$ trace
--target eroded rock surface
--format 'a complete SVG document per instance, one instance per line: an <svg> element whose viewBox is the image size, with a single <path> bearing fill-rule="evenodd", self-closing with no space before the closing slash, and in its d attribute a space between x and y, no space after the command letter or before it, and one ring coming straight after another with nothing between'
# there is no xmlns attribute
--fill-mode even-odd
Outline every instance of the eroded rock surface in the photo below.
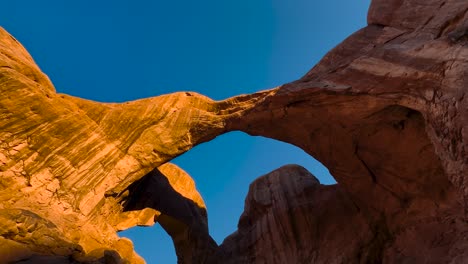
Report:
<svg viewBox="0 0 468 264"><path fill-rule="evenodd" d="M136 225L149 225L161 212L146 208L135 212L126 211L123 204L126 200L129 186L172 158L188 150L195 144L208 140L225 131L223 119L240 110L230 108L231 104L243 110L243 104L251 104L252 97L238 98L220 111L217 104L210 99L197 94L185 92L120 104L103 104L55 93L54 88L48 79L38 68L21 45L5 31L0 30L0 181L0 210L14 210L23 209L57 226L58 233L54 240L62 239L68 243L76 245L80 252L76 259L90 255L95 258L102 258L107 249L118 249L123 258L135 263L144 261L133 253L129 240L117 238L116 231ZM26 246L32 253L45 254L50 252ZM187 186L185 194L197 192L193 186ZM172 187L185 186L186 182L178 182ZM178 175L175 169L169 169L167 173Z"/></svg>
<svg viewBox="0 0 468 264"><path fill-rule="evenodd" d="M467 173L468 117L468 2L464 0L430 1L404 0L373 0L369 11L367 27L355 33L330 52L306 75L298 81L270 90L217 102L196 93L183 92L118 104L100 103L56 93L54 87L21 45L4 30L0 30L0 252L5 261L42 262L47 258L58 263L79 262L87 263L144 262L134 251L130 240L117 238L116 232L136 225L150 225L158 220L174 240L180 262L185 263L281 263L286 259L305 263L462 263L468 259L468 177ZM284 167L260 178L252 184L238 230L218 247L210 237L207 228L206 209L189 176L172 165L162 165L196 145L233 129L272 138L299 146L327 166L338 182L337 186L322 186L308 173L296 166Z"/></svg>
<svg viewBox="0 0 468 264"><path fill-rule="evenodd" d="M468 156L466 152L468 137L468 100L466 96L468 84L468 51L466 37L468 1L407 1L373 1L369 13L369 26L355 33L328 54L302 79L279 88L277 93L256 106L255 110L245 115L232 126L238 129L292 143L302 148L325 164L365 218L373 235L368 243L381 245L366 252L372 258L361 257L343 263L375 262L394 263L461 263L467 260L466 189ZM337 259L325 250L320 250L320 255L328 255L330 259ZM262 263L262 255L251 262Z"/></svg>
<svg viewBox="0 0 468 264"><path fill-rule="evenodd" d="M334 263L351 263L356 259L360 259L359 253L368 247L367 242L371 239L372 233L368 229L368 224L357 208L340 189L339 185L325 186L320 184L317 179L305 169L296 165L288 165L280 168L255 180L251 185L245 203L245 209L239 221L239 230L224 240L221 248L224 257L220 263L327 263L332 255ZM343 237L349 238L344 241Z"/></svg>

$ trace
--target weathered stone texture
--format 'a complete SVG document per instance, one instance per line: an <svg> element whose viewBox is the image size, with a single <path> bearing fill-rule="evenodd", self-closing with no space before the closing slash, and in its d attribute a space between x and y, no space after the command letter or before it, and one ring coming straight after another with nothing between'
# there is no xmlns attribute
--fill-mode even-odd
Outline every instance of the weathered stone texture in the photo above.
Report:
<svg viewBox="0 0 468 264"><path fill-rule="evenodd" d="M239 221L239 230L226 238L221 247L224 257L220 263L327 263L332 255L334 263L350 263L360 257L356 256L371 238L372 234L368 229L368 224L357 208L340 189L339 185L325 186L320 184L317 179L305 169L296 165L287 165L259 178L251 184L245 203L245 209Z"/></svg>
<svg viewBox="0 0 468 264"><path fill-rule="evenodd" d="M331 51L300 80L269 90L216 102L196 93L183 92L118 104L100 103L55 93L53 86L20 44L4 30L0 31L0 220L0 253L6 261L40 262L47 258L58 263L74 262L144 262L133 251L130 241L118 238L115 232L136 225L151 225L157 220L173 238L180 263L283 263L287 260L302 263L462 263L468 259L468 154L468 2L464 0L373 0L369 11L368 26L355 33ZM329 168L339 185L323 186L299 166L287 166L261 177L251 185L244 213L239 220L239 229L218 247L208 234L206 209L190 177L180 169L166 162L198 145L232 129L272 138L299 146Z"/></svg>

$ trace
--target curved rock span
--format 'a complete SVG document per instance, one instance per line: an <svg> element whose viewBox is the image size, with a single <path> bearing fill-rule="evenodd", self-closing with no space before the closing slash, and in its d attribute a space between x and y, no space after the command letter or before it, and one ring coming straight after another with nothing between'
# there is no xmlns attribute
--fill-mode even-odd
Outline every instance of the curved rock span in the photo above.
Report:
<svg viewBox="0 0 468 264"><path fill-rule="evenodd" d="M312 70L299 80L267 91L216 101L195 93L183 92L118 104L96 102L57 93L46 75L42 73L24 48L2 28L0 35L0 256L4 263L144 263L133 250L131 241L118 237L115 232L137 225L151 225L158 221L173 238L180 263L462 263L468 261L468 95L468 2L464 0L373 0L369 11L368 26L355 33L327 54ZM232 130L273 138L299 146L327 166L339 184L331 186L323 186L303 168L293 165L283 167L259 178L251 186L237 230L218 246L208 234L206 208L191 177L168 161L196 145Z"/></svg>

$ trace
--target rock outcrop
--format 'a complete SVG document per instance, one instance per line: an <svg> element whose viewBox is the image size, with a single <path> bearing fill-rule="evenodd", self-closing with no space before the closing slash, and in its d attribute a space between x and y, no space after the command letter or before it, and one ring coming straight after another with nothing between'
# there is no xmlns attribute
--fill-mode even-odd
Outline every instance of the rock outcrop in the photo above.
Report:
<svg viewBox="0 0 468 264"><path fill-rule="evenodd" d="M336 259L338 263L461 263L467 260L467 184L468 100L466 96L468 84L468 54L466 30L468 26L468 3L464 1L437 1L423 2L407 1L373 1L369 11L369 26L355 33L328 54L302 79L279 88L276 93L256 106L255 110L244 115L233 126L254 135L262 135L295 144L305 150L326 165L368 224L363 230L361 225L350 222L362 234L372 234L360 242L371 246L354 252L354 258L346 260L342 255L320 247L310 256L319 256L316 260L321 263ZM253 234L245 235L240 220L239 233L222 244L230 248L234 244L251 239ZM244 255L255 256L255 249L270 246L260 240L250 248L242 248ZM277 258L294 254L294 249L283 247ZM262 263L263 255L257 255L252 262ZM348 237L347 241L352 242L355 237ZM328 230L325 224L321 230ZM288 226L287 222L278 225Z"/></svg>
<svg viewBox="0 0 468 264"><path fill-rule="evenodd" d="M369 246L379 246L367 244L373 234L367 229L368 223L353 203L338 185L325 186L320 184L318 180L305 169L296 165L287 165L259 178L251 184L245 203L245 210L239 220L239 230L224 240L221 248L223 259L219 263L328 263L333 255L333 263L351 263L360 258L369 260L371 256L359 256L358 254L367 254Z"/></svg>
<svg viewBox="0 0 468 264"><path fill-rule="evenodd" d="M157 220L174 239L180 263L282 263L286 260L304 263L461 263L468 260L468 154L468 2L464 0L374 0L369 10L368 26L355 33L326 55L312 70L299 80L270 90L217 102L196 93L182 92L120 104L100 103L57 93L46 75L42 73L22 46L4 30L0 30L0 250L2 261L16 263L87 263L144 262L133 250L130 240L117 238L116 232L136 225L151 225ZM232 130L273 138L299 146L327 166L338 182L336 186L322 186L302 168L295 166L284 167L260 178L252 184L238 230L218 247L208 234L204 204L189 176L167 162L198 144Z"/></svg>

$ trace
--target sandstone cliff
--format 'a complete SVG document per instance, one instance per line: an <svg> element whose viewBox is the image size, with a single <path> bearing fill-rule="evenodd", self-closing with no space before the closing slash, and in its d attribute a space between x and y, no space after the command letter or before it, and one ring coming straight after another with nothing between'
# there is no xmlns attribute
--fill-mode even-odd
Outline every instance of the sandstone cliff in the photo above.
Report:
<svg viewBox="0 0 468 264"><path fill-rule="evenodd" d="M4 30L0 30L0 252L2 261L16 263L95 263L144 262L134 253L130 240L117 238L116 232L136 225L151 225L157 220L174 239L179 259L181 263L283 263L287 260L299 263L462 263L468 260L468 154L468 2L464 0L373 0L369 11L367 27L355 33L330 52L308 73L298 81L270 90L217 102L196 93L183 92L118 104L100 103L56 93L52 84L21 45ZM204 204L191 179L182 170L166 162L198 145L232 129L277 139L299 146L327 166L338 182L336 186L322 186L307 172L296 166L282 167L252 183L238 230L218 246L209 236Z"/></svg>

